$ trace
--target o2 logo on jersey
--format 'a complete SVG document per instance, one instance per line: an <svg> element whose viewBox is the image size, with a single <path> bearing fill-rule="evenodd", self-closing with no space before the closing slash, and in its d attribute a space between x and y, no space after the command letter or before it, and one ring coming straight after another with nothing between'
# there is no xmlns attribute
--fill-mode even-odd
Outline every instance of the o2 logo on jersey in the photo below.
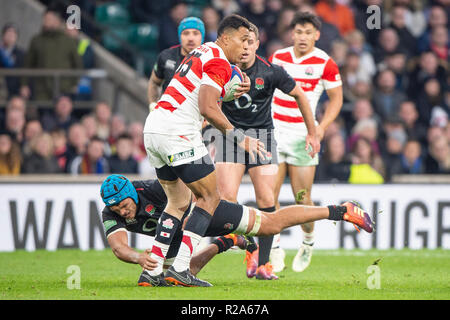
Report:
<svg viewBox="0 0 450 320"><path fill-rule="evenodd" d="M243 95L238 99L236 99L234 100L236 108L239 109L245 109L252 108L252 111L250 112L256 112L258 111L257 106L256 104L252 104L252 98L246 93ZM246 101L242 106L241 102L245 97Z"/></svg>

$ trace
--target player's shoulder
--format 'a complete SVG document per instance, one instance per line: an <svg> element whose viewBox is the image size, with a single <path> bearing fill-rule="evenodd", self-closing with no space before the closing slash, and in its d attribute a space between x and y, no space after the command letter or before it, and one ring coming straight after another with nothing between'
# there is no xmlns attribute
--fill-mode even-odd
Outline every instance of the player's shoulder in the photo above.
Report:
<svg viewBox="0 0 450 320"><path fill-rule="evenodd" d="M288 47L276 50L270 57L269 60L269 62L275 63L279 61L284 62L288 62L292 63L293 61L293 57L292 55L293 49L292 45L291 47Z"/></svg>
<svg viewBox="0 0 450 320"><path fill-rule="evenodd" d="M264 68L269 68L269 69L273 67L274 65L266 59L265 58L258 55L256 55L256 62L261 66Z"/></svg>
<svg viewBox="0 0 450 320"><path fill-rule="evenodd" d="M174 58L181 54L181 45L174 45L174 46L167 48L163 50L159 53L159 57L162 58Z"/></svg>

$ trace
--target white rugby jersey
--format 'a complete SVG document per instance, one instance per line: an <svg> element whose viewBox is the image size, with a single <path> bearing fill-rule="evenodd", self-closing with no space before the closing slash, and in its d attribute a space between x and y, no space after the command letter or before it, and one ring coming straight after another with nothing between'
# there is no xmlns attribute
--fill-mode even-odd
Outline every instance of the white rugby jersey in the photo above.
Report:
<svg viewBox="0 0 450 320"><path fill-rule="evenodd" d="M172 79L157 104L154 110L147 116L143 133L154 133L178 135L200 131L203 123L203 117L200 113L198 105L198 95L201 84L206 84L214 87L218 89L223 97L224 93L224 85L230 80L231 74L231 66L226 57L222 49L216 44L211 41L200 46L189 53L181 63Z"/></svg>
<svg viewBox="0 0 450 320"><path fill-rule="evenodd" d="M337 65L327 53L318 48L314 48L312 52L300 58L296 58L294 51L294 47L290 47L278 50L268 59L274 64L282 66L287 72L301 87L305 93L312 109L313 114L315 118L317 104L324 90L331 89L342 85L342 83ZM277 88L274 93L274 97L272 101L272 114L274 121L274 126L277 130L282 131L288 130L291 134L296 132L300 129L305 130L304 120L300 111L294 98L284 93Z"/></svg>

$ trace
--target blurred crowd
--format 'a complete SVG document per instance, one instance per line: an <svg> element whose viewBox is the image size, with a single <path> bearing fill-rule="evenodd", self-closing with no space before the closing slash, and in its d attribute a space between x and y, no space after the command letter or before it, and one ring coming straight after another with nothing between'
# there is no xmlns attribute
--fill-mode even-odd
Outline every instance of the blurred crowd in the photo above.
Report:
<svg viewBox="0 0 450 320"><path fill-rule="evenodd" d="M328 129L322 144L322 157L316 173L316 181L358 181L358 171L351 171L354 166L369 168L374 173L372 182L389 182L395 174L450 174L450 157L449 28L450 6L447 0L219 0L163 1L130 0L125 3L135 22L158 23L160 31L159 51L178 43L177 25L181 20L192 13L193 4L200 7L199 15L205 23L206 33L205 41L215 40L220 19L231 13L241 14L259 27L261 45L257 53L268 58L275 50L293 45L288 26L297 10L315 12L323 23L318 47L326 51L338 64L343 82L344 103L340 116ZM63 172L72 173L104 173L108 172L141 173L151 170L146 163L142 140L142 123L138 122L127 124L121 115L112 115L110 106L100 101L92 112L76 116L71 102L84 92L82 84L69 82L62 87L64 95L58 98L53 109L42 112L27 108L29 98L48 99L52 88L39 81L31 89L28 80L9 77L6 81L8 104L0 114L0 120L4 129L0 135L0 174ZM59 26L44 20L43 29L32 41L27 51L16 46L18 31L17 26L10 24L3 26L0 48L0 67L56 67L75 68L92 67L92 60L86 51L77 34L70 35ZM95 13L95 6L109 1L81 1L74 1L87 13ZM65 46L67 50L58 51L58 58L48 57L56 54L43 41ZM328 104L325 94L318 105L318 120ZM377 11L366 12L369 5L379 6L381 16L373 16Z"/></svg>

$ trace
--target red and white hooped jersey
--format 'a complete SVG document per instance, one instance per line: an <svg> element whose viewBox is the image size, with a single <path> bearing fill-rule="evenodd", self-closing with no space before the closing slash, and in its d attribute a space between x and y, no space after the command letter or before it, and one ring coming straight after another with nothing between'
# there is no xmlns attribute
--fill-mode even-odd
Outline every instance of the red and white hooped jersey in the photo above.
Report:
<svg viewBox="0 0 450 320"><path fill-rule="evenodd" d="M200 46L189 53L181 63L172 79L158 102L156 107L147 117L144 128L144 133L149 133L172 134L177 135L201 131L203 121L203 117L200 113L198 103L198 95L201 84L209 85L216 88L221 92L221 96L225 95L224 86L230 79L231 75L231 66L222 49L216 44L211 41Z"/></svg>
<svg viewBox="0 0 450 320"><path fill-rule="evenodd" d="M324 90L335 88L342 85L338 67L331 57L327 53L320 49L314 48L312 52L300 58L296 58L293 46L278 50L268 59L274 64L282 66L287 72L301 87L305 93L311 106L315 118L317 104ZM288 129L290 134L294 133L300 128L305 128L304 121L301 113L294 98L284 93L280 90L276 88L272 104L272 113L275 129L283 131Z"/></svg>

